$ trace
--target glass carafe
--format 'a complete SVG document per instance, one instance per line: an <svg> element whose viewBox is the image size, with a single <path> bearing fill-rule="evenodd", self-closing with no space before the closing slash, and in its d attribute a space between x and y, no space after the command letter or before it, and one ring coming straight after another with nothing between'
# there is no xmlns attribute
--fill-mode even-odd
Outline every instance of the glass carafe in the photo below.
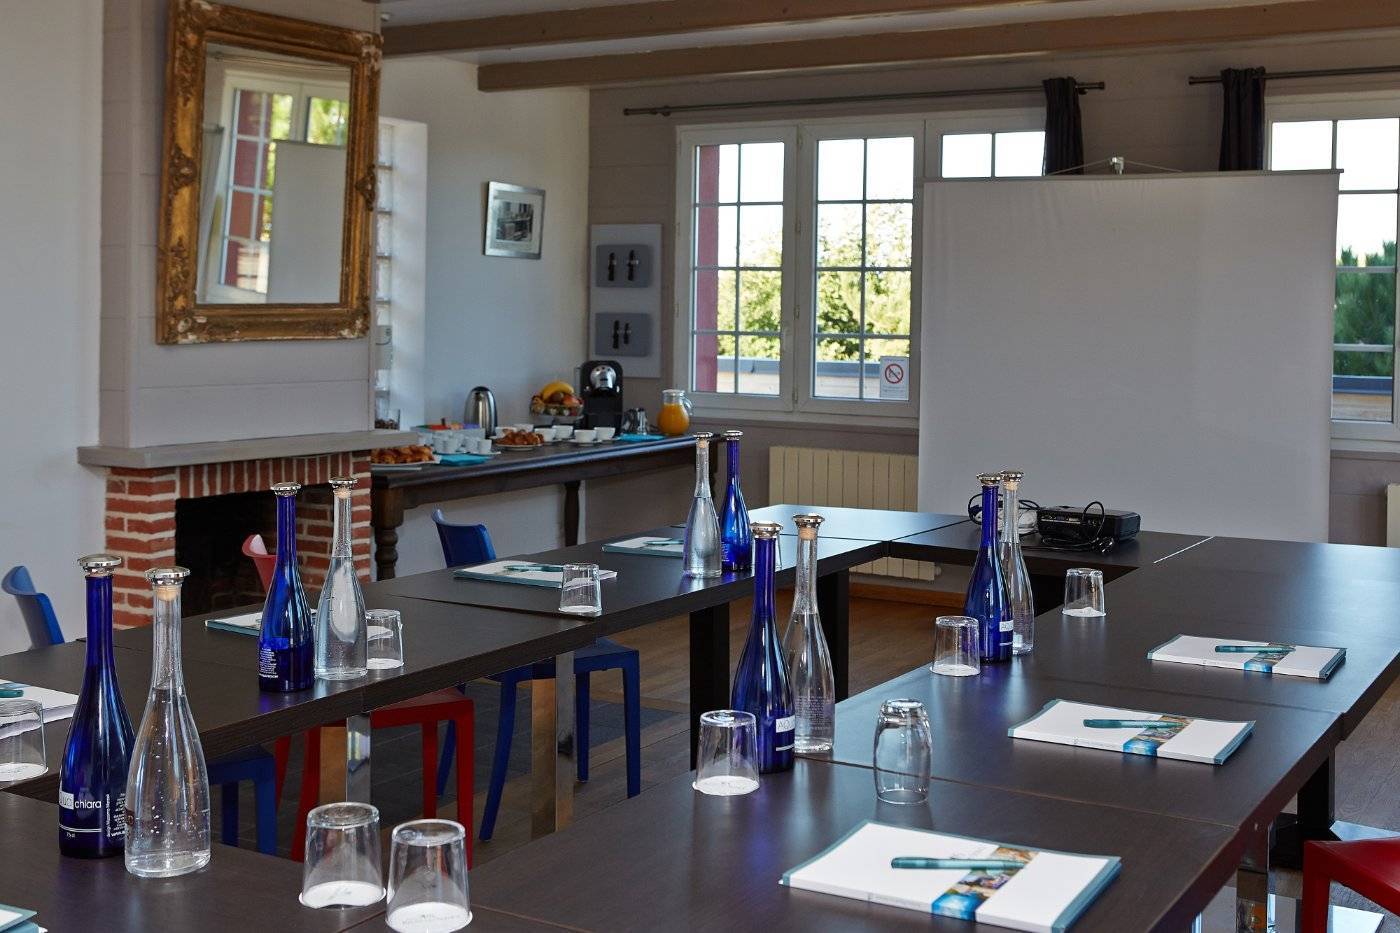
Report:
<svg viewBox="0 0 1400 933"><path fill-rule="evenodd" d="M681 436L689 429L692 411L692 406L683 389L667 389L662 391L662 403L657 419L657 426L661 433L667 436Z"/></svg>
<svg viewBox="0 0 1400 933"><path fill-rule="evenodd" d="M153 586L154 607L152 679L144 715L136 735L126 789L127 829L124 860L128 871L140 877L170 877L200 870L211 857L209 782L204 755L183 682L181 655L181 586L189 571L181 567L148 570L145 577Z"/></svg>
<svg viewBox="0 0 1400 933"><path fill-rule="evenodd" d="M345 680L367 675L367 627L363 597L356 572L352 544L352 492L356 485L354 477L331 478L334 512L333 543L328 571L319 599L315 622L315 677L324 680Z"/></svg>
<svg viewBox="0 0 1400 933"><path fill-rule="evenodd" d="M739 483L739 448L742 432L730 429L722 434L726 448L726 460L727 480L720 518L722 561L722 568L727 571L748 571L752 565L752 536L749 526L749 517Z"/></svg>
<svg viewBox="0 0 1400 933"><path fill-rule="evenodd" d="M816 588L818 529L823 520L819 514L801 514L793 517L799 533L793 608L784 637L783 648L792 691L795 722L794 746L797 754L822 754L831 752L834 742L834 708L836 703L834 673L829 650L817 607Z"/></svg>
<svg viewBox="0 0 1400 933"><path fill-rule="evenodd" d="M1021 546L1019 527L1019 487L1024 475L1022 471L1003 471L1001 475L1002 503L1002 530L999 542L999 560L1006 585L1013 626L1012 652L1016 655L1027 654L1033 650L1034 642L1035 609L1031 583Z"/></svg>
<svg viewBox="0 0 1400 933"><path fill-rule="evenodd" d="M714 434L699 431L696 435L696 475L693 499L685 527L683 553L683 566L685 577L710 578L721 576L722 571L720 530L711 495L709 472L709 444Z"/></svg>
<svg viewBox="0 0 1400 933"><path fill-rule="evenodd" d="M1001 570L997 544L999 473L978 475L981 486L981 542L975 561L965 600L964 615L978 619L981 659L984 663L1010 660L1011 654L1013 623L1009 608L1005 579Z"/></svg>
<svg viewBox="0 0 1400 933"><path fill-rule="evenodd" d="M314 638L310 612L297 568L296 547L296 517L295 498L301 487L296 482L283 482L271 486L277 500L278 539L274 571L262 614L259 638L259 686L265 692L290 692L308 689L314 682Z"/></svg>
<svg viewBox="0 0 1400 933"><path fill-rule="evenodd" d="M766 773L793 769L795 720L791 687L775 624L775 558L780 526L775 523L757 522L750 527L755 540L754 599L750 631L736 670L731 698L731 708L751 713L757 721L757 744L759 771Z"/></svg>

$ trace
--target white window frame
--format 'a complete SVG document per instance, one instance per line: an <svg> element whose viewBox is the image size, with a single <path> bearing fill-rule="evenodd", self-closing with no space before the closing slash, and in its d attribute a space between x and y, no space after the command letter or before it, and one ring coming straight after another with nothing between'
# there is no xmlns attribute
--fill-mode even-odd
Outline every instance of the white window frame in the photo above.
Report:
<svg viewBox="0 0 1400 933"><path fill-rule="evenodd" d="M1321 121L1385 118L1400 118L1400 91L1317 93L1267 97L1265 102L1266 156L1270 165L1272 158L1272 131L1274 122ZM1331 376L1329 372L1329 417L1332 438L1337 442L1382 442L1400 446L1400 391L1396 391L1396 382L1392 382L1392 417L1390 422L1371 422L1330 419ZM1400 287L1397 287L1397 344L1393 358L1400 370ZM1397 234L1400 235L1400 197L1397 197ZM1335 162L1335 135L1333 141Z"/></svg>

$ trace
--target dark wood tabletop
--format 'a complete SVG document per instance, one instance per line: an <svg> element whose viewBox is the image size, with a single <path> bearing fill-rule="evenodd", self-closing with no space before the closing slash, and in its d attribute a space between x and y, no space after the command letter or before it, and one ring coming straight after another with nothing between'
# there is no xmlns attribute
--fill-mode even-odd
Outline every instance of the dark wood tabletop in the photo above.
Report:
<svg viewBox="0 0 1400 933"><path fill-rule="evenodd" d="M1373 580L1400 584L1400 548L1307 542L1283 541L1215 536L1183 555L1187 564L1197 567L1227 567L1231 570L1289 575L1306 579Z"/></svg>
<svg viewBox="0 0 1400 933"><path fill-rule="evenodd" d="M580 821L575 826L489 862L472 872L473 903L595 931L709 930L830 931L925 929L963 931L982 928L960 921L785 887L778 883L782 874L825 849L864 819L1062 851L1120 856L1123 870L1074 926L1075 932L1183 930L1226 881L1241 852L1228 829L1206 823L947 782L934 782L926 805L894 806L877 801L870 770L801 760L792 772L763 776L759 791L743 797L714 798L693 791L690 774L647 790L643 795Z"/></svg>
<svg viewBox="0 0 1400 933"><path fill-rule="evenodd" d="M792 520L795 515L807 513L820 514L824 520L819 530L820 538L844 538L862 540L888 541L968 521L968 516L943 513L911 512L899 510L870 509L817 505L788 504L784 503L754 509L749 512L751 521L778 522L786 534L796 534L796 528Z"/></svg>
<svg viewBox="0 0 1400 933"><path fill-rule="evenodd" d="M1071 567L1089 567L1102 570L1106 579L1110 580L1159 561L1174 559L1205 540L1205 536L1143 531L1133 538L1119 543L1107 552L1089 551L1064 551L1043 549L1038 534L1022 536L1023 553L1029 573L1061 575ZM966 519L960 523L891 540L890 557L937 561L955 564L972 564L980 545L981 526Z"/></svg>

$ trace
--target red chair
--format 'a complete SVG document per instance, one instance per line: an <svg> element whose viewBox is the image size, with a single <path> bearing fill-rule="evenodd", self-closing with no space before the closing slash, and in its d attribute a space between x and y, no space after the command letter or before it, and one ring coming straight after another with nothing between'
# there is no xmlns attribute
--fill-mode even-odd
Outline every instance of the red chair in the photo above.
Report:
<svg viewBox="0 0 1400 933"><path fill-rule="evenodd" d="M1328 926L1330 884L1335 881L1393 913L1400 913L1400 837L1346 842L1306 842L1304 848L1304 874L1302 898L1302 933L1326 933Z"/></svg>
<svg viewBox="0 0 1400 933"><path fill-rule="evenodd" d="M442 690L373 711L370 716L371 728L389 728L419 724L422 733L423 817L436 817L436 779L438 752L437 724L443 720L452 725L459 739L456 788L458 797L458 821L467 827L467 859L470 868L472 857L474 778L474 703L454 690ZM321 732L318 727L304 733L305 751L296 825L292 842L291 857L298 862L304 859L306 817L319 801ZM241 551L254 562L264 589L269 588L276 561L275 554L269 554L261 535L253 534L245 540ZM277 738L274 747L277 798L280 802L290 751L291 737Z"/></svg>

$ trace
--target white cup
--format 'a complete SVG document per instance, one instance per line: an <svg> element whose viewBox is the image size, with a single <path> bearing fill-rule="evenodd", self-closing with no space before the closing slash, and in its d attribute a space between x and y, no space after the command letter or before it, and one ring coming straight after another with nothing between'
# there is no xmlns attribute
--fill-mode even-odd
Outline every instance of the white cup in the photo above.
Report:
<svg viewBox="0 0 1400 933"><path fill-rule="evenodd" d="M555 439L556 433L554 427L535 427L533 432L537 434L547 443Z"/></svg>
<svg viewBox="0 0 1400 933"><path fill-rule="evenodd" d="M417 433L418 445L432 447L435 432L425 431L421 431Z"/></svg>
<svg viewBox="0 0 1400 933"><path fill-rule="evenodd" d="M596 436L596 429L579 429L574 431L573 439L578 443L594 443Z"/></svg>
<svg viewBox="0 0 1400 933"><path fill-rule="evenodd" d="M450 453L453 441L447 434L447 432L435 432L432 441L432 448L434 452L439 454Z"/></svg>
<svg viewBox="0 0 1400 933"><path fill-rule="evenodd" d="M464 438L473 439L473 440L485 437L485 430L480 427L466 427L460 432Z"/></svg>
<svg viewBox="0 0 1400 933"><path fill-rule="evenodd" d="M476 451L478 454L489 455L493 452L493 445L491 439L487 438L483 438L476 441Z"/></svg>
<svg viewBox="0 0 1400 933"><path fill-rule="evenodd" d="M504 437L508 428L504 426L496 426L493 431L493 438L499 438Z"/></svg>
<svg viewBox="0 0 1400 933"><path fill-rule="evenodd" d="M554 425L554 435L556 440L567 440L571 438L575 430L574 426L570 425Z"/></svg>
<svg viewBox="0 0 1400 933"><path fill-rule="evenodd" d="M612 440L616 432L615 427L599 427L595 429L597 441L607 441Z"/></svg>
<svg viewBox="0 0 1400 933"><path fill-rule="evenodd" d="M450 448L449 453L463 452L466 448L465 443L466 439L462 430L454 429L444 433L448 434L450 441Z"/></svg>

